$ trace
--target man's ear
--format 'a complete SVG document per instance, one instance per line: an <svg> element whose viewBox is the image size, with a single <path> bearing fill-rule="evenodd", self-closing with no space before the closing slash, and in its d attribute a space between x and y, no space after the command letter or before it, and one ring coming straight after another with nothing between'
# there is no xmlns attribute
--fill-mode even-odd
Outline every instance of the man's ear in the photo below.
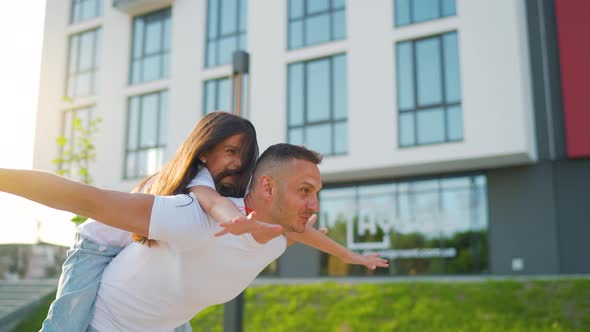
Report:
<svg viewBox="0 0 590 332"><path fill-rule="evenodd" d="M258 180L258 185L257 183L258 188L265 198L269 198L272 197L274 189L275 182L273 178L269 176L263 175Z"/></svg>

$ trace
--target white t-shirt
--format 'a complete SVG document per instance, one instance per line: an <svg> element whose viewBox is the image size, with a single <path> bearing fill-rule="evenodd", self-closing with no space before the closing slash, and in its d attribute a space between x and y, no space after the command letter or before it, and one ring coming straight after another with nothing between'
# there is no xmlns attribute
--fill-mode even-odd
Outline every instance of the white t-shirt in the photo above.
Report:
<svg viewBox="0 0 590 332"><path fill-rule="evenodd" d="M157 196L153 204L149 232L150 238L158 240L160 246L151 248L134 242L126 248L108 265L103 274L95 305L95 311L91 326L101 331L172 331L208 306L227 302L242 292L263 269L285 251L287 242L284 236L279 236L264 244L257 243L250 234L236 236L229 234L219 237L212 235L221 229L216 222L208 217L192 194L167 197ZM240 208L244 208L244 199L230 199Z"/></svg>
<svg viewBox="0 0 590 332"><path fill-rule="evenodd" d="M102 223L92 219L89 219L78 226L77 229L78 234L100 245L107 245L120 247L124 247L130 244L132 241L131 233Z"/></svg>
<svg viewBox="0 0 590 332"><path fill-rule="evenodd" d="M108 245L120 247L125 247L133 241L130 232L113 227L92 219L89 219L77 227L77 232L82 236L100 245ZM190 183L187 187L188 188L201 185L210 187L215 189L215 185L211 174L208 169L204 168L199 171L197 175Z"/></svg>

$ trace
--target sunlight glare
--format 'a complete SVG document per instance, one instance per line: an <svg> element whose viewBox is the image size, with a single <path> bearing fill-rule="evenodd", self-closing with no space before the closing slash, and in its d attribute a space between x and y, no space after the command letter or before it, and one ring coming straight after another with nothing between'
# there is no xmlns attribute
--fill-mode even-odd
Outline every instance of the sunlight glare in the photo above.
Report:
<svg viewBox="0 0 590 332"><path fill-rule="evenodd" d="M0 89L3 93L0 102L2 118L0 122L0 168L32 168L33 147L41 63L41 56L46 0L35 0L33 1L11 1L4 3L0 15L0 38L4 46L0 66ZM69 222L70 214L46 208L39 205L11 195L0 193L0 243L32 243L39 240L68 246L72 242L73 224ZM56 216L51 220L64 220L56 223L43 222L38 224L36 219L38 215Z"/></svg>

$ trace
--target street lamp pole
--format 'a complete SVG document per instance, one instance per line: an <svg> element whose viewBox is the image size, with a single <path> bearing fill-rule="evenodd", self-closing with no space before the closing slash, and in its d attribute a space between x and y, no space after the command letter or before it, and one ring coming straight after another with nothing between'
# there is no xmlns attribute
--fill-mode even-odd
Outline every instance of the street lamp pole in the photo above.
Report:
<svg viewBox="0 0 590 332"><path fill-rule="evenodd" d="M249 72L249 54L244 51L236 51L233 55L233 61L231 81L232 82L231 105L232 105L231 109L233 113L239 116L244 116L245 112L244 108L248 108L242 102L244 95L244 87L245 79ZM244 297L243 292L235 298L224 305L224 313L223 328L224 332L243 332Z"/></svg>
<svg viewBox="0 0 590 332"><path fill-rule="evenodd" d="M245 111L246 105L242 101L248 95L244 92L245 88L245 84L249 73L249 54L244 51L235 51L233 55L232 73L231 77L232 85L231 104L233 113L240 116L245 116Z"/></svg>

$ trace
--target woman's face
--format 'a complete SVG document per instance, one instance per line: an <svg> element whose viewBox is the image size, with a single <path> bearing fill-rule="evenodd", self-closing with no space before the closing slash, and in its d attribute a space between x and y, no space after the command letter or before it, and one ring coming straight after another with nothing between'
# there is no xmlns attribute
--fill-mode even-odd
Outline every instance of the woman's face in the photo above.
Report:
<svg viewBox="0 0 590 332"><path fill-rule="evenodd" d="M242 145L244 133L231 136L218 144L209 152L200 157L201 160L210 171L217 186L221 183L235 185L237 179L239 178L242 164Z"/></svg>

